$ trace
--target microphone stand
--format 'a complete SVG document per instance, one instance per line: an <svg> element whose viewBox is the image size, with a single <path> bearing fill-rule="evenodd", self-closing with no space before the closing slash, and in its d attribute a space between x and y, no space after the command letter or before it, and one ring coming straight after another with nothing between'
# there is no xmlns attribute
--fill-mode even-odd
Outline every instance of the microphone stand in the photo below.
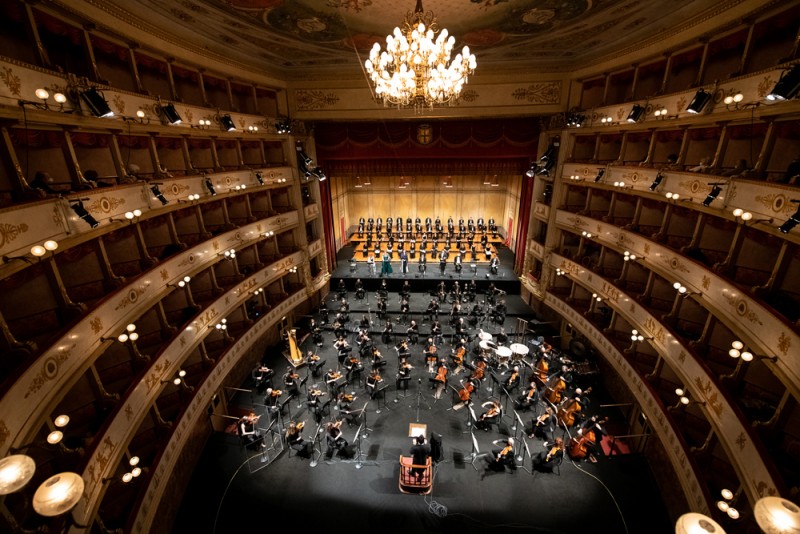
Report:
<svg viewBox="0 0 800 534"><path fill-rule="evenodd" d="M420 403L424 403L428 410L431 410L431 407L423 397L425 396L422 394L421 385L422 379L418 377L418 385L416 399L416 422L419 422ZM409 406L410 409L413 406Z"/></svg>
<svg viewBox="0 0 800 534"><path fill-rule="evenodd" d="M469 433L471 434L472 447L470 455L471 459L471 464L477 473L478 469L475 465L476 460L480 457L481 454L479 448L477 441L473 432L470 429Z"/></svg>
<svg viewBox="0 0 800 534"><path fill-rule="evenodd" d="M321 436L324 431L322 427L322 422L320 422L315 432L313 442L314 446L311 453L312 459L310 463L310 467L315 467L318 463L319 459L322 455ZM319 452L318 456L314 459L314 452ZM316 444L319 444L319 448L316 447Z"/></svg>

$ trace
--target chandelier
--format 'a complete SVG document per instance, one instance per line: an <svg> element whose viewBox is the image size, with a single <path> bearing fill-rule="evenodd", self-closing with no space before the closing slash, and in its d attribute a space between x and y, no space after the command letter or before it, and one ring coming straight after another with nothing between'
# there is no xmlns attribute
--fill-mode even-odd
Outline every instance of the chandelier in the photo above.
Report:
<svg viewBox="0 0 800 534"><path fill-rule="evenodd" d="M458 99L469 75L476 68L476 59L467 46L451 60L451 54L455 41L446 28L439 31L439 27L433 12L423 12L422 0L417 0L414 12L407 13L401 28L397 27L386 39L386 51L381 51L380 43L375 43L364 66L375 87L375 95L386 105L406 106L413 107L418 111L425 107L452 103Z"/></svg>

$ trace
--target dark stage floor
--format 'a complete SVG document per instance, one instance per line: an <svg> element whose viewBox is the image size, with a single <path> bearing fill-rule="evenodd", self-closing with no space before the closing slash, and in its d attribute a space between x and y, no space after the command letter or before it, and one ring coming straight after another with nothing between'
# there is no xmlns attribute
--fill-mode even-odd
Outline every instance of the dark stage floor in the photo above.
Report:
<svg viewBox="0 0 800 534"><path fill-rule="evenodd" d="M361 440L362 460L320 456L314 468L310 461L284 451L262 464L260 453L242 447L237 436L217 433L208 441L181 506L174 530L178 532L229 532L241 529L249 531L279 528L277 520L295 522L289 529L314 529L338 532L458 532L464 534L483 532L581 533L599 529L604 532L666 534L674 531L645 458L635 453L599 458L597 463L571 461L566 456L559 473L530 473L532 456L545 448L542 440L527 438L514 424L513 404L489 378L473 396L475 414L482 414L481 404L492 397L503 402L505 410L501 424L486 432L467 427L469 410L453 411L453 390L435 401L419 345L411 347L412 379L408 393L395 391L396 353L392 345L380 342L381 323L375 319L372 338L389 363L381 374L389 386L384 396L370 401L361 382L348 385L344 390L356 392L358 408L368 401L366 421L369 436ZM443 459L436 467L432 494L426 497L399 493L398 484L400 454L409 454L408 424L414 422L427 424L428 432L442 435ZM516 437L515 453L523 455L517 471L484 472L485 458L479 457L472 462L473 436L481 454L495 449L494 440ZM580 386L594 385L587 413L610 417L608 427L624 430L625 415L601 405L610 403L594 373L575 377ZM518 318L535 322L534 314L516 295L506 295L509 309L504 325L508 334L514 334ZM303 437L311 440L317 425L302 402L291 400L284 420L306 421ZM346 271L351 325L369 310L374 315L375 296L359 301L354 298L351 273ZM240 393L232 400L236 410L264 412L262 396ZM326 331L318 354L327 361L326 368L337 365L332 332ZM287 362L277 348L268 355L266 363L277 371L273 380L278 387ZM431 298L427 293L411 294L412 318L422 324L421 313ZM446 313L439 318L444 326L445 341L439 354L451 355ZM400 302L396 292L390 292L388 312L396 320ZM544 408L539 404L536 411L518 412L526 425ZM358 427L343 425L343 432L351 446ZM487 321L478 327L494 334L501 325ZM533 349L533 333L517 339ZM332 288L337 286L341 267L350 271L346 261L335 272ZM450 384L457 387L466 374L448 378ZM308 377L307 385L324 383L323 378ZM266 428L269 415L265 413L258 425ZM420 327L422 336L429 330L427 322ZM299 368L301 378L308 374L306 367ZM395 331L405 332L405 326L397 324ZM254 386L248 381L241 387L248 390ZM530 371L521 365L525 380ZM308 339L302 349L313 348ZM357 353L353 334L348 335ZM325 439L316 448L325 450ZM331 418L337 418L338 412L333 408ZM515 280L506 273L509 285Z"/></svg>

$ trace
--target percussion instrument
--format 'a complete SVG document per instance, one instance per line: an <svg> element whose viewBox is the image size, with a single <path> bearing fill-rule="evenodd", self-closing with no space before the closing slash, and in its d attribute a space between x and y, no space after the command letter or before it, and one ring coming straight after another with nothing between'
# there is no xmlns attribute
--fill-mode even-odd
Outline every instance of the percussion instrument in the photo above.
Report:
<svg viewBox="0 0 800 534"><path fill-rule="evenodd" d="M481 331L478 335L479 339L483 342L484 341L488 341L492 339L492 334L490 333Z"/></svg>
<svg viewBox="0 0 800 534"><path fill-rule="evenodd" d="M490 345L488 341L482 340L479 343L479 344L481 351L481 355L486 358L490 357L493 350L494 350Z"/></svg>
<svg viewBox="0 0 800 534"><path fill-rule="evenodd" d="M507 364L512 355L512 349L508 347L500 346L496 350L497 355L499 364Z"/></svg>
<svg viewBox="0 0 800 534"><path fill-rule="evenodd" d="M509 346L512 352L512 359L516 362L521 360L529 353L529 349L526 345L518 343L514 343Z"/></svg>

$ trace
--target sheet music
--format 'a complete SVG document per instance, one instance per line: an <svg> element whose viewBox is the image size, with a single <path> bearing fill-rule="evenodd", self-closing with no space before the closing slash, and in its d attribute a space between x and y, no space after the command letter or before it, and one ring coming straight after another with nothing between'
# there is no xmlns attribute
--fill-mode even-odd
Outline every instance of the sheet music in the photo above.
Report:
<svg viewBox="0 0 800 534"><path fill-rule="evenodd" d="M358 441L361 432L363 427L363 422L359 427L357 431L353 440L354 443Z"/></svg>

